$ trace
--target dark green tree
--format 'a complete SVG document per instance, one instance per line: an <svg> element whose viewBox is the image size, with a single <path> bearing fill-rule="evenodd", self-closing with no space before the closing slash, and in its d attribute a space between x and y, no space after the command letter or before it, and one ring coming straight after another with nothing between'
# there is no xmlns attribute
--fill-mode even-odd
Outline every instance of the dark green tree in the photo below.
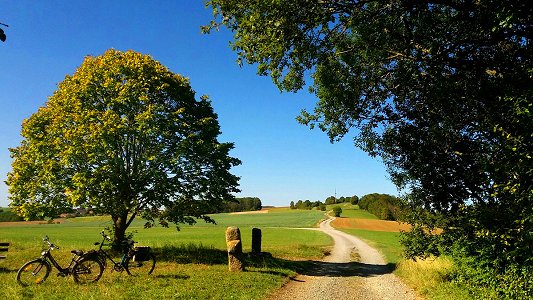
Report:
<svg viewBox="0 0 533 300"><path fill-rule="evenodd" d="M461 253L477 257L488 266L504 273L506 266L533 266L533 259L528 255L533 241L533 188L533 108L531 31L532 23L530 2L522 0L498 1L427 0L365 1L306 1L302 0L266 2L247 0L212 0L207 3L213 8L215 19L205 30L224 25L234 32L233 49L238 53L238 63L257 64L259 75L269 75L281 90L296 91L304 87L306 78L312 78L311 90L319 99L313 112L303 111L299 119L301 123L324 130L333 142L350 133L355 134L355 144L373 156L380 156L388 168L394 183L410 192L408 199L413 208L411 223L416 226L444 228L441 242L463 247ZM424 238L424 234L418 234L414 239Z"/></svg>
<svg viewBox="0 0 533 300"><path fill-rule="evenodd" d="M340 217L342 212L342 208L339 206L334 206L332 209L333 212L335 217Z"/></svg>
<svg viewBox="0 0 533 300"><path fill-rule="evenodd" d="M335 197L334 196L330 196L326 198L325 203L327 205L329 205L337 203L337 201Z"/></svg>
<svg viewBox="0 0 533 300"><path fill-rule="evenodd" d="M359 201L359 197L355 195L349 198L351 200L349 200L352 205L357 205Z"/></svg>
<svg viewBox="0 0 533 300"><path fill-rule="evenodd" d="M115 242L123 240L127 228L137 216L144 218L148 227L157 222L168 227L168 222L193 224L199 218L212 222L207 214L220 209L224 200L233 198L232 193L237 192L238 178L230 173L230 169L241 161L228 155L234 144L218 142L220 127L210 102L206 96L196 99L187 79L172 72L149 56L130 51L107 50L101 57L87 57L73 75L68 75L43 107L23 122L21 145L10 150L13 159L11 171L8 175L10 205L15 212L28 219L38 216L54 216L75 206L89 208L95 212L112 216Z"/></svg>

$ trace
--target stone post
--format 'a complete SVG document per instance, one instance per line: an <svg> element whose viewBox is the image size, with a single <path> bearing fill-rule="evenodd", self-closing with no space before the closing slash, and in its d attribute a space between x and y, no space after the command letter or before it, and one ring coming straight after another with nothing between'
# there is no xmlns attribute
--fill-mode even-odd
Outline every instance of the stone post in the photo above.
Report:
<svg viewBox="0 0 533 300"><path fill-rule="evenodd" d="M262 236L261 229L257 228L252 228L252 253L255 254L260 254L261 252L261 244Z"/></svg>
<svg viewBox="0 0 533 300"><path fill-rule="evenodd" d="M244 267L242 259L243 258L241 237L239 227L228 227L226 230L226 239L228 255L228 265L230 271L243 271Z"/></svg>

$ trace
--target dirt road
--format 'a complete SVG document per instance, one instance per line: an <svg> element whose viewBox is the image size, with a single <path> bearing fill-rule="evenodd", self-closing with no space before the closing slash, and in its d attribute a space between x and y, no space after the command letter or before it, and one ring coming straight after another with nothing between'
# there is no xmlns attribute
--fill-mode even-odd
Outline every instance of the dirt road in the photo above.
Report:
<svg viewBox="0 0 533 300"><path fill-rule="evenodd" d="M304 300L313 299L354 299L377 300L386 299L405 300L418 299L413 291L408 288L392 273L379 252L358 238L334 229L330 224L332 218L321 223L319 230L331 236L334 241L334 247L330 255L320 262L315 262L314 266L304 274L297 276L269 299L300 299Z"/></svg>

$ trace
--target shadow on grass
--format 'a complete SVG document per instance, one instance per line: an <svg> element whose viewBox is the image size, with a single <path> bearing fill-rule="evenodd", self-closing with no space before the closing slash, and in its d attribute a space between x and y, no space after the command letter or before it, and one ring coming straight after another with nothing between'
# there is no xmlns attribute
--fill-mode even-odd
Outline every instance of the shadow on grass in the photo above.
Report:
<svg viewBox="0 0 533 300"><path fill-rule="evenodd" d="M172 274L174 275L168 274L164 274L166 275L158 275L154 276L157 278L168 279L179 279L183 280L188 279L191 277L187 275Z"/></svg>
<svg viewBox="0 0 533 300"><path fill-rule="evenodd" d="M348 277L353 276L368 277L392 273L395 268L395 264L380 265L360 263L360 262L339 263L316 261L294 261L274 257L268 253L261 253L257 255L249 254L244 254L244 260L245 266L261 269L252 271L286 276L285 273L277 271L281 269L290 270L303 275L314 276L341 277ZM188 263L206 264L211 265L228 264L228 259L227 252L213 247L194 244L189 244L178 246L165 246L161 248L154 249L158 261L163 261L174 262L183 264Z"/></svg>
<svg viewBox="0 0 533 300"><path fill-rule="evenodd" d="M13 270L8 269L4 267L1 267L0 265L0 273L6 273L13 272Z"/></svg>

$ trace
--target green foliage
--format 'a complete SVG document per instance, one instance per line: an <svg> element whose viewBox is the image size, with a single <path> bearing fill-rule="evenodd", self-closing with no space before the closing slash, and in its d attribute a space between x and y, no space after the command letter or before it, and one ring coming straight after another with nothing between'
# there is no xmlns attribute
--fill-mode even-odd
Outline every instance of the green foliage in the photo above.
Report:
<svg viewBox="0 0 533 300"><path fill-rule="evenodd" d="M368 211L376 216L380 219L385 220L404 220L404 212L402 200L398 198L390 195L384 194L379 194L375 193L363 196L358 202L359 207Z"/></svg>
<svg viewBox="0 0 533 300"><path fill-rule="evenodd" d="M479 258L468 262L475 266L487 263L500 275L510 266L529 271L533 264L531 253L533 225L533 110L531 82L533 71L530 29L532 25L528 1L398 1L394 2L306 1L302 0L261 2L249 0L212 0L207 3L213 8L215 19L205 31L224 25L234 32L233 46L239 61L257 65L259 74L271 76L281 90L296 91L306 86L305 79L312 78L311 91L320 99L312 112L304 111L299 119L301 123L322 129L333 142L354 131L356 144L372 155L383 159L395 184L409 192L408 200L414 213L408 221L424 230L438 225L443 231L443 237L425 244L443 243L437 248L448 249L452 244L463 249L466 257Z"/></svg>
<svg viewBox="0 0 533 300"><path fill-rule="evenodd" d="M342 212L342 208L339 206L334 206L332 209L333 212L335 217L340 217Z"/></svg>
<svg viewBox="0 0 533 300"><path fill-rule="evenodd" d="M224 206L220 212L235 212L250 211L254 211L261 210L262 208L262 204L260 199L256 197L244 197L242 198L236 198L235 201L228 202L224 204Z"/></svg>
<svg viewBox="0 0 533 300"><path fill-rule="evenodd" d="M334 196L330 196L325 199L325 204L328 205L334 204L338 202L337 201L335 197Z"/></svg>
<svg viewBox="0 0 533 300"><path fill-rule="evenodd" d="M232 193L237 191L237 177L228 172L241 161L228 156L233 144L218 142L217 138L220 133L217 117L208 98L204 95L197 100L187 78L173 73L149 56L130 51L124 52L109 50L99 57L88 56L73 75L67 75L44 106L23 122L21 145L10 150L13 161L7 180L12 209L29 220L41 216L55 216L76 206L90 208L97 213L112 215L116 242L123 238L126 229L137 216L144 218L148 227L160 222L164 227L171 223L195 223L198 218L211 221L207 213L220 209L224 199L232 199Z"/></svg>

